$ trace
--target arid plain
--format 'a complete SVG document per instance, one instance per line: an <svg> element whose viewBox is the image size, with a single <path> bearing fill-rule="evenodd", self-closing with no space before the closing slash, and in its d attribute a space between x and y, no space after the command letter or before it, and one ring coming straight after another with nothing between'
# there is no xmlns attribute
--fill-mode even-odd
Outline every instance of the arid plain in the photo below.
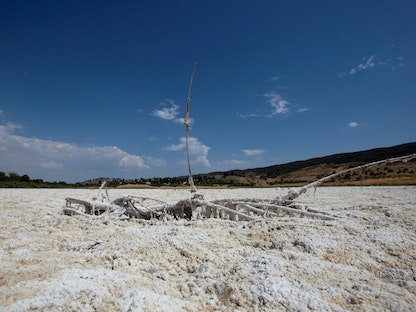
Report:
<svg viewBox="0 0 416 312"><path fill-rule="evenodd" d="M0 311L43 310L48 311L286 311L412 311L416 305L416 186L395 186L391 187L322 187L302 195L297 201L307 207L337 215L337 220L317 220L309 218L283 217L254 222L239 222L220 219L155 221L134 220L122 221L102 217L66 216L62 212L66 196L89 199L96 191L83 189L0 189ZM285 193L287 189L265 188L199 190L207 200L223 198L261 198L270 199ZM182 189L110 189L111 198L126 194L155 198L170 202L190 197L189 191Z"/></svg>

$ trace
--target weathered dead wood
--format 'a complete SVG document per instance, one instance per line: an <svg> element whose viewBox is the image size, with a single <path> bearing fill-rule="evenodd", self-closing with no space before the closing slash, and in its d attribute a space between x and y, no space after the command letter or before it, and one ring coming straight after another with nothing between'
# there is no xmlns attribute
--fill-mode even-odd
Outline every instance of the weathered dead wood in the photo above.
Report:
<svg viewBox="0 0 416 312"><path fill-rule="evenodd" d="M84 213L74 208L70 207L64 207L63 209L63 213L66 215L70 216L77 215L88 216L92 216L92 215Z"/></svg>
<svg viewBox="0 0 416 312"><path fill-rule="evenodd" d="M195 62L194 65L192 73L190 78L190 82L188 90L186 109L186 112L184 121L186 134L185 138L186 142L186 154L188 167L188 171L189 175L188 180L190 185L190 189L191 193L196 192L197 192L193 179L190 162L188 137L189 127L189 116L191 97L190 97L192 86L194 76L196 69L197 64Z"/></svg>
<svg viewBox="0 0 416 312"><path fill-rule="evenodd" d="M202 206L206 206L206 209L212 209L215 216L215 210L218 210L219 215L221 216L221 213L228 215L228 219L236 221L251 221L256 219L255 217L248 215L233 209L226 207L222 205L216 204L213 202L208 201L204 200L194 200ZM211 215L206 214L206 217L211 217Z"/></svg>
<svg viewBox="0 0 416 312"><path fill-rule="evenodd" d="M105 201L110 202L110 199L107 186L107 182L105 181L103 181L96 195L96 196L93 197L93 200L98 200L101 194L101 201L103 202ZM105 194L102 193L103 189L105 192Z"/></svg>
<svg viewBox="0 0 416 312"><path fill-rule="evenodd" d="M288 194L276 198L276 202L283 205L287 204L291 202L309 189L312 188L317 188L321 184L337 176L350 172L364 169L365 168L385 164L399 162L407 162L415 158L416 158L416 154L412 154L404 156L398 157L382 160L370 163L345 170L332 174L317 180L300 188L293 190L289 191Z"/></svg>
<svg viewBox="0 0 416 312"><path fill-rule="evenodd" d="M181 200L175 203L166 203L162 201L143 197L129 196L119 198L112 202L99 201L96 199L105 186L103 183L96 197L91 200L83 200L70 197L66 198L66 206L64 209L64 214L69 215L92 215L113 214L119 217L123 215L132 218L147 219L145 220L156 219L165 220L169 218L184 218L190 220L209 218L216 218L227 219L237 221L251 221L259 219L273 218L277 218L285 216L296 217L305 217L313 219L328 220L335 220L340 217L323 211L308 209L302 209L290 207L294 205L293 200L298 197L312 187L316 187L322 183L338 175L360 169L381 164L402 161L407 161L411 159L416 158L416 154L383 160L345 170L328 176L295 190L291 190L285 195L272 200L254 199L229 199L209 201L205 200L202 194L195 193L192 198ZM146 205L145 201L153 201L157 205ZM108 192L106 189L106 196L103 196L103 200L109 200ZM79 206L76 208L72 207L73 203Z"/></svg>
<svg viewBox="0 0 416 312"><path fill-rule="evenodd" d="M145 219L158 218L163 218L165 214L169 214L172 217L176 218L180 218L191 219L192 217L192 209L191 204L189 199L184 199L186 200L181 200L176 203L172 204L165 203L161 205L152 206L146 207L147 211L144 213L146 214Z"/></svg>
<svg viewBox="0 0 416 312"><path fill-rule="evenodd" d="M101 202L94 200L82 200L68 197L67 199L66 197L66 207L72 207L72 204L77 204L85 207L85 214L99 215L105 212L113 212L120 209L120 206L105 202Z"/></svg>
<svg viewBox="0 0 416 312"><path fill-rule="evenodd" d="M158 217L161 214L152 210L151 206L145 204L146 200L148 202L157 203L162 205L166 204L165 202L155 199L144 197L140 197L134 196L128 195L130 196L126 196L116 199L112 203L124 208L125 210L124 214L129 217L145 219L149 219Z"/></svg>
<svg viewBox="0 0 416 312"><path fill-rule="evenodd" d="M309 217L313 219L330 220L334 220L337 218L334 216L315 212L311 212L303 210L292 208L285 206L273 204L261 203L253 203L251 204L255 207L260 207L269 211L275 213L279 216L285 215L294 216L302 216Z"/></svg>
<svg viewBox="0 0 416 312"><path fill-rule="evenodd" d="M143 219L151 219L184 218L190 220L209 218L219 218L240 221L247 221L251 222L283 217L304 217L323 220L335 220L340 217L316 210L297 209L293 207L293 200L297 198L311 188L316 188L321 184L339 175L373 166L401 161L406 162L416 157L416 154L382 160L359 166L329 175L295 190L290 190L287 194L271 200L253 199L230 199L211 201L204 200L203 195L198 193L193 180L190 162L188 139L189 126L190 96L196 66L195 62L190 79L186 107L186 113L184 121L186 133L186 154L188 167L190 190L194 194L192 198L181 200L172 204L148 198L129 196L122 197L110 202L106 182L103 182L96 196L91 200L83 200L72 198L66 198L66 205L63 210L65 215L86 215L93 216L112 215ZM155 204L151 205L144 203L148 200L152 200ZM78 205L78 207L72 207L72 203ZM101 201L97 200L101 195Z"/></svg>
<svg viewBox="0 0 416 312"><path fill-rule="evenodd" d="M217 218L245 221L251 221L255 219L254 217L248 215L235 210L206 200L192 198L190 199L181 200L173 204L166 204L148 207L149 211L152 211L155 215L160 216L167 214L175 218L197 219L208 218ZM147 215L148 218L151 215Z"/></svg>
<svg viewBox="0 0 416 312"><path fill-rule="evenodd" d="M304 216L318 219L327 220L334 220L337 216L327 213L315 210L316 211L304 210L298 209L286 206L283 206L273 203L273 201L257 200L252 200L246 199L244 200L232 200L234 201L225 200L213 201L218 203L222 203L226 202L229 206L230 203L236 207L244 208L264 218L269 217L296 216Z"/></svg>

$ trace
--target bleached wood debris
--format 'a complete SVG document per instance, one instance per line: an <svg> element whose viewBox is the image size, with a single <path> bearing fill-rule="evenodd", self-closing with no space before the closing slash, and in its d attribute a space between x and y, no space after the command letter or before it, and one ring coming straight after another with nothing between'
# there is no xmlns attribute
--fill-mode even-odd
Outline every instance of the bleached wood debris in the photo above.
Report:
<svg viewBox="0 0 416 312"><path fill-rule="evenodd" d="M314 188L336 176L348 172L382 164L410 160L416 157L416 153L406 156L398 157L370 163L332 174L307 185L293 190L289 190L287 194L273 199L226 199L209 201L204 199L203 195L197 192L190 198L181 200L175 203L167 203L156 199L127 195L111 201L104 181L96 196L88 200L72 198L66 198L66 205L63 211L65 215L78 215L102 217L110 217L124 219L128 218L168 220L173 218L193 220L211 218L218 218L236 221L249 221L280 218L285 217L302 217L325 220L335 220L337 216L327 212L309 209L305 207L301 207L293 201L310 188Z"/></svg>
<svg viewBox="0 0 416 312"><path fill-rule="evenodd" d="M276 198L275 202L281 204L286 204L291 202L309 189L312 188L316 189L320 185L325 182L330 180L335 177L349 172L361 170L368 167L373 167L375 166L398 162L407 162L415 158L416 158L416 154L411 154L404 156L386 159L362 165L345 170L329 175L297 189L289 191L286 195L282 196Z"/></svg>
<svg viewBox="0 0 416 312"><path fill-rule="evenodd" d="M176 203L167 203L159 200L129 195L110 201L108 191L105 182L100 187L96 196L89 200L85 200L73 198L66 198L66 205L62 211L67 215L80 215L102 217L110 217L123 219L130 218L167 220L173 218L184 218L190 220L213 218L218 218L239 221L251 221L273 219L283 217L302 217L325 220L333 220L339 217L324 211L313 210L296 204L294 200L311 188L316 188L322 183L342 174L372 166L402 161L406 162L416 157L414 154L382 160L359 166L329 175L305 186L289 191L286 195L278 197L272 200L246 199L205 200L202 194L198 193L193 180L190 162L188 144L190 96L196 65L194 64L187 95L186 110L184 121L186 133L186 154L188 167L190 191L194 195L190 198L181 200Z"/></svg>

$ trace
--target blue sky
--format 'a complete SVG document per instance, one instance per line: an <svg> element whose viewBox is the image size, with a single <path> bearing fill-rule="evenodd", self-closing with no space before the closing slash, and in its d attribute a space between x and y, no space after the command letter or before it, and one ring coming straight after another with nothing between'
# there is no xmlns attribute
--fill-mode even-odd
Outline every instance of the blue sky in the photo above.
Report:
<svg viewBox="0 0 416 312"><path fill-rule="evenodd" d="M99 177L142 178L187 175L184 145L185 129L182 122L185 114L187 90L194 62L198 63L192 90L190 146L193 173L260 167L340 153L394 145L416 141L416 1L176 1L44 1L0 1L0 171L15 172L50 181L74 182Z"/></svg>

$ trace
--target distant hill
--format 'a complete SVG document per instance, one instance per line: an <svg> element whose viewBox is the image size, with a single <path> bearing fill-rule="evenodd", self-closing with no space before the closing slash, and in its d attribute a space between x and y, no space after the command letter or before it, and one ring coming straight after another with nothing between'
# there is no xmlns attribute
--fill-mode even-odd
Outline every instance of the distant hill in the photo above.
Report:
<svg viewBox="0 0 416 312"><path fill-rule="evenodd" d="M379 148L356 152L336 154L328 156L299 161L259 168L240 170L232 170L224 172L214 172L206 174L201 174L194 177L197 183L203 184L209 181L224 184L248 186L284 185L301 184L313 181L321 177L349 168L363 164L385 159L416 153L416 142L389 147ZM342 185L346 184L351 185L388 184L416 184L416 162L412 161L407 163L395 163L368 169L363 172L359 172L345 175L340 177L336 180L332 181L332 184Z"/></svg>
<svg viewBox="0 0 416 312"><path fill-rule="evenodd" d="M215 172L193 175L196 186L233 187L249 187L286 186L303 185L333 173L364 164L377 161L416 153L416 142L396 146L379 148L356 152L336 154L328 156L293 162L265 167L242 170L233 170L222 172ZM416 185L416 160L405 163L396 163L373 167L366 170L344 174L331 181L325 183L329 185ZM139 178L140 179L99 178L77 183L78 186L89 187L98 187L105 180L110 187L170 187L186 186L188 176L153 178L149 179Z"/></svg>

